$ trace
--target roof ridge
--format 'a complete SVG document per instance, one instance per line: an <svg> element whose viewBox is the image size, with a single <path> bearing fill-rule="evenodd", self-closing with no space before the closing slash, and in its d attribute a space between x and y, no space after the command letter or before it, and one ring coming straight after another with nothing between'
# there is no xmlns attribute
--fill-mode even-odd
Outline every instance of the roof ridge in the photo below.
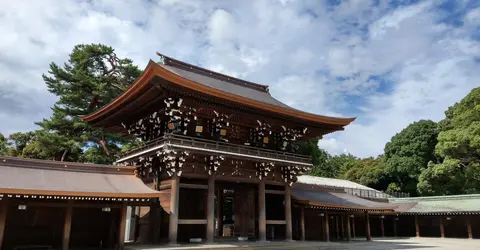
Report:
<svg viewBox="0 0 480 250"><path fill-rule="evenodd" d="M156 53L160 58L160 63L166 65L174 66L188 71L193 71L193 70L197 73L212 77L212 76L231 83L242 86L251 88L260 91L264 92L269 94L269 86L256 83L248 81L238 78L230 76L217 72L198 66L184 62L157 52Z"/></svg>
<svg viewBox="0 0 480 250"><path fill-rule="evenodd" d="M461 195L454 195L434 196L429 196L417 197L397 198L391 198L388 200L397 201L435 201L452 200L471 199L480 198L480 194L465 194Z"/></svg>
<svg viewBox="0 0 480 250"><path fill-rule="evenodd" d="M84 172L100 173L123 174L133 174L134 168L130 167L108 165L96 164L81 163L75 162L67 162L48 160L35 159L4 156L0 156L0 166L12 167L29 168L49 170L69 171Z"/></svg>

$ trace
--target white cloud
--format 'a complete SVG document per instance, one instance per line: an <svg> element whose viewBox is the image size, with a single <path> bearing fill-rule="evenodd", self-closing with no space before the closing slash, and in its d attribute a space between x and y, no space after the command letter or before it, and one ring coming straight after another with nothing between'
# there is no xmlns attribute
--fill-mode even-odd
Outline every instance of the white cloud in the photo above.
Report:
<svg viewBox="0 0 480 250"><path fill-rule="evenodd" d="M319 145L333 153L349 152L359 156L379 155L389 138L410 123L420 119L441 119L446 108L463 97L473 87L478 86L478 61L473 58L480 56L480 45L473 34L479 30L479 9L472 8L460 18L465 23L456 26L438 22L443 12L437 11L437 1L428 1L406 6L392 6L392 1L350 0L331 7L319 1L235 1L223 2L184 0L142 1L119 1L107 0L90 2L45 0L26 3L22 1L6 2L0 1L0 113L0 132L9 133L34 129L33 122L49 115L49 108L56 98L47 92L40 75L47 72L50 61L61 63L66 60L73 46L80 43L103 43L115 48L119 56L132 58L142 68L159 51L173 57L262 84L270 85L272 95L290 105L311 112L328 115L358 116L357 120L344 131L327 136Z"/></svg>

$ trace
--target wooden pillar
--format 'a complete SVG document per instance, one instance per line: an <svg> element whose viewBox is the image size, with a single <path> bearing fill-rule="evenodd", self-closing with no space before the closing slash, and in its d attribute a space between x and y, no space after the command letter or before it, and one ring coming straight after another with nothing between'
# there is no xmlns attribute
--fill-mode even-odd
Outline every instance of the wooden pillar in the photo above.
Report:
<svg viewBox="0 0 480 250"><path fill-rule="evenodd" d="M300 212L300 225L301 237L301 241L305 241L305 221L304 208L302 205Z"/></svg>
<svg viewBox="0 0 480 250"><path fill-rule="evenodd" d="M352 228L353 238L356 238L356 231L355 228L356 230L355 225L355 217L352 217Z"/></svg>
<svg viewBox="0 0 480 250"><path fill-rule="evenodd" d="M323 219L324 217L323 223L324 221L324 233L325 241L328 242L330 241L329 236L330 235L329 230L329 220L328 213L325 209L324 214L324 215Z"/></svg>
<svg viewBox="0 0 480 250"><path fill-rule="evenodd" d="M124 248L125 236L126 225L127 211L127 206L126 202L123 202L122 205L121 210L121 214L119 224L118 222L119 226L118 233L119 231L118 238L118 247L119 249L123 249Z"/></svg>
<svg viewBox="0 0 480 250"><path fill-rule="evenodd" d="M415 213L414 217L415 223L416 237L420 237L420 234L418 221L418 217Z"/></svg>
<svg viewBox="0 0 480 250"><path fill-rule="evenodd" d="M444 227L444 223L443 216L441 216L440 219L440 230L441 238L444 238L445 236Z"/></svg>
<svg viewBox="0 0 480 250"><path fill-rule="evenodd" d="M67 250L69 249L69 245L71 232L71 225L73 210L73 201L69 201L67 206L65 215L63 233L62 244L62 248L63 250Z"/></svg>
<svg viewBox="0 0 480 250"><path fill-rule="evenodd" d="M346 215L346 232L347 240L350 241L351 241L351 229L350 220L350 216L347 212Z"/></svg>
<svg viewBox="0 0 480 250"><path fill-rule="evenodd" d="M4 249L2 248L2 244L4 237L5 230L7 211L8 213L8 204L7 206L8 200L4 196L3 200L0 200L0 249Z"/></svg>
<svg viewBox="0 0 480 250"><path fill-rule="evenodd" d="M172 177L171 184L170 208L169 232L169 244L173 245L177 244L178 222L179 200L179 185L180 179L175 173Z"/></svg>
<svg viewBox="0 0 480 250"><path fill-rule="evenodd" d="M285 210L286 230L286 239L287 241L291 241L292 239L292 222L291 203L291 190L289 185L287 184L285 184Z"/></svg>
<svg viewBox="0 0 480 250"><path fill-rule="evenodd" d="M398 217L394 217L393 222L393 231L394 237L395 237L399 236L397 234L397 221Z"/></svg>
<svg viewBox="0 0 480 250"><path fill-rule="evenodd" d="M214 212L215 204L214 200L215 182L215 176L213 172L208 178L207 209L207 235L206 239L208 243L212 243L214 240L215 226L214 219L215 215Z"/></svg>
<svg viewBox="0 0 480 250"><path fill-rule="evenodd" d="M159 204L157 203L152 202L150 205L149 216L149 228L150 240L153 244L158 243L160 234L160 226L161 222L160 217L161 212L159 206Z"/></svg>
<svg viewBox="0 0 480 250"><path fill-rule="evenodd" d="M344 220L344 216L340 216L341 233L341 239L344 240L345 238L345 227Z"/></svg>
<svg viewBox="0 0 480 250"><path fill-rule="evenodd" d="M365 213L365 225L366 239L367 241L371 241L371 236L370 225L369 214L367 210Z"/></svg>
<svg viewBox="0 0 480 250"><path fill-rule="evenodd" d="M338 216L335 215L335 223L336 235L338 241L340 238L339 225L338 220Z"/></svg>
<svg viewBox="0 0 480 250"><path fill-rule="evenodd" d="M471 220L470 216L467 216L466 219L466 223L467 227L468 237L469 239L473 239L473 235L472 231Z"/></svg>
<svg viewBox="0 0 480 250"><path fill-rule="evenodd" d="M384 216L382 215L381 214L380 219L381 233L381 237L385 237L384 222Z"/></svg>
<svg viewBox="0 0 480 250"><path fill-rule="evenodd" d="M262 177L262 179L259 184L258 195L258 205L259 217L258 221L259 235L259 241L266 241L266 215L265 186L265 181Z"/></svg>
<svg viewBox="0 0 480 250"><path fill-rule="evenodd" d="M222 237L223 235L223 190L222 188L218 188L217 191L217 220L216 218L218 228L217 231L217 237Z"/></svg>

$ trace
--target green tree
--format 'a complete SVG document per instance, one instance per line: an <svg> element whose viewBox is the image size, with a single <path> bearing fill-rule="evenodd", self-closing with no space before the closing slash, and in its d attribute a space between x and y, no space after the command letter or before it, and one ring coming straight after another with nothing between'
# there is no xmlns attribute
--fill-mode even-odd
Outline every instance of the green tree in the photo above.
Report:
<svg viewBox="0 0 480 250"><path fill-rule="evenodd" d="M458 103L452 106L445 112L446 118L439 123L438 143L435 148L435 153L442 161L436 164L435 162L430 163L428 169L423 172L419 177L418 190L422 195L440 195L453 194L476 193L480 192L480 88L475 88L465 97Z"/></svg>
<svg viewBox="0 0 480 250"><path fill-rule="evenodd" d="M423 170L427 168L428 163L435 160L434 151L437 140L436 122L428 120L421 120L411 124L399 133L392 137L391 141L387 143L384 150L384 154L386 166L385 171L394 179L395 186L399 188L401 192L407 192L413 195L417 195L417 185L419 176Z"/></svg>
<svg viewBox="0 0 480 250"><path fill-rule="evenodd" d="M3 156L8 155L8 145L9 145L6 137L1 133L0 134L0 156Z"/></svg>
<svg viewBox="0 0 480 250"><path fill-rule="evenodd" d="M379 190L387 190L390 183L389 176L386 174L384 161L380 158L368 157L370 158L359 159L359 160L348 162L352 166L343 174L342 178L367 186Z"/></svg>
<svg viewBox="0 0 480 250"><path fill-rule="evenodd" d="M23 151L26 146L30 143L31 143L35 136L35 132L25 132L27 133L20 132L19 132L11 134L8 138L8 141L10 146L8 149L8 153L10 156L19 157L23 157Z"/></svg>
<svg viewBox="0 0 480 250"><path fill-rule="evenodd" d="M52 108L53 112L52 117L36 123L42 128L43 132L37 139L37 145L48 148L31 148L29 157L39 151L49 155L54 158L61 154L60 160L72 160L76 159L87 162L112 163L115 154L119 152L119 145L125 143L125 139L116 134L106 132L92 127L80 120L80 116L86 115L109 103L129 87L141 73L137 66L133 65L131 59L121 59L116 56L113 48L99 44L82 45L75 46L68 61L62 67L54 63L50 64L49 75L42 75L49 91L59 98ZM87 148L85 154L80 157L74 156L79 148Z"/></svg>

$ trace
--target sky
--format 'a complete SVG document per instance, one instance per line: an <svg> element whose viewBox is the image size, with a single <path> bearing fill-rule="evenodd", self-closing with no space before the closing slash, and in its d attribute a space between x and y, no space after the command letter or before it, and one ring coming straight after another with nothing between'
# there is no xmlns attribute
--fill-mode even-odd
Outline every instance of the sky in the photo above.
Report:
<svg viewBox="0 0 480 250"><path fill-rule="evenodd" d="M51 115L50 108L57 98L47 91L42 77L51 62L64 64L74 45L82 43L100 43L114 47L118 56L131 58L140 68L144 68L150 59L157 60L156 51L183 61L247 80L268 85L273 96L287 104L305 111L323 115L358 118L344 130L328 135L318 145L332 154L350 153L359 157L377 156L383 152L385 143L409 124L422 119L442 120L445 110L466 95L471 89L480 85L480 0L434 1L384 0L304 0L234 0L205 1L195 0L131 1L105 0L91 1L69 0L16 1L0 0L0 132L6 135L16 132L38 129L33 123Z"/></svg>

